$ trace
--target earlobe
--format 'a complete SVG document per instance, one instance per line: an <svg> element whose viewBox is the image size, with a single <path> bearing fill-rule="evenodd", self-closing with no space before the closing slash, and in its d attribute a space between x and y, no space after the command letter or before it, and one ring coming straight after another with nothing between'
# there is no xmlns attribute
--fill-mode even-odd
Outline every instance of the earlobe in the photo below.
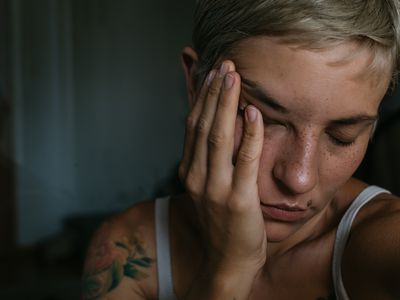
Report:
<svg viewBox="0 0 400 300"><path fill-rule="evenodd" d="M195 99L196 91L195 72L196 74L198 60L198 56L196 52L193 48L189 47L185 47L182 52L182 63L184 71L185 76L188 95L189 103L190 107L192 107L194 103Z"/></svg>

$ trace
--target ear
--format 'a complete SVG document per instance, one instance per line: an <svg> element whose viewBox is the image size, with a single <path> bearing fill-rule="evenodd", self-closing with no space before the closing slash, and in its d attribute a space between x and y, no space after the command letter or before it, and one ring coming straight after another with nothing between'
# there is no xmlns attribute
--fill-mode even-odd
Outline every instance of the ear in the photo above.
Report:
<svg viewBox="0 0 400 300"><path fill-rule="evenodd" d="M185 47L182 51L182 63L185 75L186 81L187 92L188 92L189 105L191 108L194 104L196 97L196 88L195 75L197 68L198 60L198 56L196 52L193 48L189 47Z"/></svg>

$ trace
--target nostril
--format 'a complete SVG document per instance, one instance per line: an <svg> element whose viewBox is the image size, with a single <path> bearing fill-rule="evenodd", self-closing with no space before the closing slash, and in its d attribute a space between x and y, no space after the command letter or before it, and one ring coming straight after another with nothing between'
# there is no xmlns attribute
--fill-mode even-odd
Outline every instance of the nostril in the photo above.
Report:
<svg viewBox="0 0 400 300"><path fill-rule="evenodd" d="M279 180L283 179L285 171L285 163L283 162L280 162L276 163L273 169L273 174L274 178Z"/></svg>
<svg viewBox="0 0 400 300"><path fill-rule="evenodd" d="M291 188L283 181L277 178L275 178L275 183L279 191L282 195L290 197L295 195L295 194Z"/></svg>

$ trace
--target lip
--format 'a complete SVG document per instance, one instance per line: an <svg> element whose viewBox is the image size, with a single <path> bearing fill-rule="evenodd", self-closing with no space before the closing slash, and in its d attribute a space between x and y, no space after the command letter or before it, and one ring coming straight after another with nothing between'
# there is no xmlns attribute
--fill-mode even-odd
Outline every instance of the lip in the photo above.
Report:
<svg viewBox="0 0 400 300"><path fill-rule="evenodd" d="M272 205L268 205L261 203L261 207L264 217L270 218L277 221L286 222L297 222L302 220L305 219L306 215L306 209L301 208L301 207L285 205L286 204Z"/></svg>

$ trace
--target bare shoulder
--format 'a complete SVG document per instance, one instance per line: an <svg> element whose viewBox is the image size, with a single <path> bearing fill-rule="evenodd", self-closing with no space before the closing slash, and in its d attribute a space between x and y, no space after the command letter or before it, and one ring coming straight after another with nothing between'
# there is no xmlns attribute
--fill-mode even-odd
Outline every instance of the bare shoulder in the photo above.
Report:
<svg viewBox="0 0 400 300"><path fill-rule="evenodd" d="M102 224L93 237L88 250L84 268L83 281L83 299L87 300L92 299L155 299L156 287L156 268L155 259L156 255L154 235L154 201L149 201L138 204Z"/></svg>
<svg viewBox="0 0 400 300"><path fill-rule="evenodd" d="M360 221L355 224L350 235L343 258L343 281L350 298L353 299L400 299L400 289L397 281L400 275L400 198L389 194L380 194L363 210Z"/></svg>

